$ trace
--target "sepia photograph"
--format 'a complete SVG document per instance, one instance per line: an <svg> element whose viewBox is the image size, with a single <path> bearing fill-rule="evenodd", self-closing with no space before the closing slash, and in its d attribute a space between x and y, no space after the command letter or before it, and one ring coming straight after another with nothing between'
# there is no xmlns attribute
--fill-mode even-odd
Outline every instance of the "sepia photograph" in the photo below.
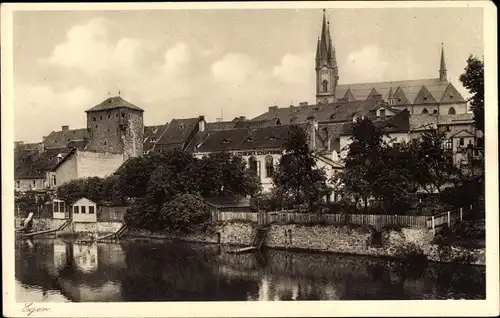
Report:
<svg viewBox="0 0 500 318"><path fill-rule="evenodd" d="M414 300L443 301L450 309L471 300L488 313L498 314L498 204L496 30L496 7L490 2L395 2L336 2L152 4L2 5L2 198L4 301L11 300L9 316L100 316L106 311L69 310L67 306L125 306L119 316L154 315L139 309L147 306L194 304L193 312L175 310L178 315L221 315L245 316L313 314L316 305L329 315L344 301L375 301L408 301L409 307L398 305L399 314L410 315L409 308L427 307ZM272 313L255 307L282 305ZM171 316L168 310L153 314Z"/></svg>

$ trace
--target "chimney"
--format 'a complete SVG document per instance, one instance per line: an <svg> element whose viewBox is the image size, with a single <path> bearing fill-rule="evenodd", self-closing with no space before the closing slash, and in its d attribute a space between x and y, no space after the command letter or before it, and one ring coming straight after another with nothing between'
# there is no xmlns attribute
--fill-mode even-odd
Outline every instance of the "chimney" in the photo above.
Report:
<svg viewBox="0 0 500 318"><path fill-rule="evenodd" d="M278 110L278 106L269 106L269 112L273 112Z"/></svg>
<svg viewBox="0 0 500 318"><path fill-rule="evenodd" d="M300 101L299 106L308 106L308 102L306 101L305 102L301 102Z"/></svg>
<svg viewBox="0 0 500 318"><path fill-rule="evenodd" d="M63 157L61 153L60 152L57 156L57 163L58 163L62 160L62 156Z"/></svg>
<svg viewBox="0 0 500 318"><path fill-rule="evenodd" d="M328 129L329 128L325 127L323 128L325 133L327 146L327 151L330 152L331 150L331 141Z"/></svg>
<svg viewBox="0 0 500 318"><path fill-rule="evenodd" d="M198 127L200 132L204 132L205 130L205 118L202 114L202 116L199 116L199 125Z"/></svg>
<svg viewBox="0 0 500 318"><path fill-rule="evenodd" d="M39 153L43 153L45 149L44 148L44 144L45 143L41 142L39 143L38 144L38 149Z"/></svg>
<svg viewBox="0 0 500 318"><path fill-rule="evenodd" d="M62 131L64 132L69 131L69 126L65 125L62 126Z"/></svg>
<svg viewBox="0 0 500 318"><path fill-rule="evenodd" d="M317 124L316 119L314 115L310 115L312 116L307 117L307 125L309 141L309 146L311 150L314 150L315 148L316 142L315 137L316 139L316 126Z"/></svg>

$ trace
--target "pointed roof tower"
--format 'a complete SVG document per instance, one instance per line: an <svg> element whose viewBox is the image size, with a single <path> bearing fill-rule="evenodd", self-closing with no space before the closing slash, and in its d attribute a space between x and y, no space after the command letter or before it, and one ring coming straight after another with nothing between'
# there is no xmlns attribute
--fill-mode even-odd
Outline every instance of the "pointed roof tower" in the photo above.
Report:
<svg viewBox="0 0 500 318"><path fill-rule="evenodd" d="M441 43L442 47L441 52L441 56L439 73L439 77L441 81L446 81L447 79L447 73L445 60L443 43Z"/></svg>
<svg viewBox="0 0 500 318"><path fill-rule="evenodd" d="M327 26L326 17L326 11L327 10L323 9L323 15L322 28L320 40L320 57L323 61L324 60L328 59L329 53L329 31Z"/></svg>

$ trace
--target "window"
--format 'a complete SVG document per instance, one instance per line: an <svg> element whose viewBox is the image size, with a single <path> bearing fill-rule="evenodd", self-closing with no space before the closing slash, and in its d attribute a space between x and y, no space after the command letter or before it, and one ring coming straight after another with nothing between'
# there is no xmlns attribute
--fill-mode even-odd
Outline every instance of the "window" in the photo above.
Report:
<svg viewBox="0 0 500 318"><path fill-rule="evenodd" d="M380 109L380 117L381 119L385 119L386 114L386 110L384 109Z"/></svg>
<svg viewBox="0 0 500 318"><path fill-rule="evenodd" d="M102 116L100 116L100 121L102 121Z"/></svg>
<svg viewBox="0 0 500 318"><path fill-rule="evenodd" d="M428 111L425 107L422 111L422 114L428 114Z"/></svg>
<svg viewBox="0 0 500 318"><path fill-rule="evenodd" d="M256 175L257 175L258 171L258 166L256 158L252 156L252 157L249 158L249 167L252 172Z"/></svg>
<svg viewBox="0 0 500 318"><path fill-rule="evenodd" d="M96 117L94 115L93 117L93 121L96 121Z"/></svg>
<svg viewBox="0 0 500 318"><path fill-rule="evenodd" d="M464 144L464 138L460 138L459 143L460 146L463 146Z"/></svg>
<svg viewBox="0 0 500 318"><path fill-rule="evenodd" d="M79 206L73 206L73 212L74 214L78 214L79 212Z"/></svg>
<svg viewBox="0 0 500 318"><path fill-rule="evenodd" d="M107 141L105 139L104 141L104 145L107 145Z"/></svg>
<svg viewBox="0 0 500 318"><path fill-rule="evenodd" d="M118 113L117 114L116 112L115 117L118 118Z"/></svg>
<svg viewBox="0 0 500 318"><path fill-rule="evenodd" d="M56 175L52 175L52 185L55 186L56 184Z"/></svg>
<svg viewBox="0 0 500 318"><path fill-rule="evenodd" d="M231 141L229 139L225 139L221 142L224 144L229 144Z"/></svg>
<svg viewBox="0 0 500 318"><path fill-rule="evenodd" d="M438 110L433 110L433 114L437 114L438 112Z"/></svg>
<svg viewBox="0 0 500 318"><path fill-rule="evenodd" d="M455 109L452 107L450 107L448 111L448 114L451 115L455 115L456 113Z"/></svg>
<svg viewBox="0 0 500 318"><path fill-rule="evenodd" d="M81 206L81 213L84 214L86 213L86 206Z"/></svg>
<svg viewBox="0 0 500 318"><path fill-rule="evenodd" d="M98 125L95 125L95 128L98 128Z"/></svg>
<svg viewBox="0 0 500 318"><path fill-rule="evenodd" d="M156 138L151 138L151 142L154 143L156 142Z"/></svg>
<svg viewBox="0 0 500 318"><path fill-rule="evenodd" d="M59 202L54 202L53 205L53 212L58 213L59 211Z"/></svg>
<svg viewBox="0 0 500 318"><path fill-rule="evenodd" d="M107 116L109 120L111 118L111 114L109 114Z"/></svg>
<svg viewBox="0 0 500 318"><path fill-rule="evenodd" d="M328 90L328 81L324 80L322 83L323 92L327 92Z"/></svg>
<svg viewBox="0 0 500 318"><path fill-rule="evenodd" d="M94 214L95 213L94 208L94 206L89 206L89 214Z"/></svg>
<svg viewBox="0 0 500 318"><path fill-rule="evenodd" d="M401 144L399 143L393 143L393 147L395 148L399 148Z"/></svg>
<svg viewBox="0 0 500 318"><path fill-rule="evenodd" d="M125 118L125 113L121 113L121 117L124 118Z"/></svg>
<svg viewBox="0 0 500 318"><path fill-rule="evenodd" d="M248 137L246 140L246 142L250 142L249 143L253 142L253 138L252 137Z"/></svg>
<svg viewBox="0 0 500 318"><path fill-rule="evenodd" d="M59 212L63 212L64 214L65 210L65 203L63 202L59 202Z"/></svg>
<svg viewBox="0 0 500 318"><path fill-rule="evenodd" d="M453 146L453 144L452 139L447 139L445 142L445 149L447 150L451 150Z"/></svg>
<svg viewBox="0 0 500 318"><path fill-rule="evenodd" d="M32 186L35 187L36 185L36 180L32 180Z"/></svg>
<svg viewBox="0 0 500 318"><path fill-rule="evenodd" d="M16 187L19 188L20 188L20 181L18 181L20 180L16 181Z"/></svg>
<svg viewBox="0 0 500 318"><path fill-rule="evenodd" d="M185 126L183 123L179 125L179 129L182 130L186 127Z"/></svg>
<svg viewBox="0 0 500 318"><path fill-rule="evenodd" d="M273 174L274 170L273 157L269 155L265 158L266 176L267 178L271 178Z"/></svg>

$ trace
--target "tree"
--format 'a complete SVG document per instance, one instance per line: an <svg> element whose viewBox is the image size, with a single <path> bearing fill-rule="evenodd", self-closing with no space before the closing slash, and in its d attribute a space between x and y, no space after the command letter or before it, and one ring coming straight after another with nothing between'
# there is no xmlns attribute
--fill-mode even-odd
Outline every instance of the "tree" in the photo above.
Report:
<svg viewBox="0 0 500 318"><path fill-rule="evenodd" d="M362 119L353 124L352 129L351 143L348 146L348 150L343 171L335 178L340 178L340 183L344 189L345 194L352 197L356 203L361 200L364 204L367 209L369 199L374 196L373 185L379 176L377 166L382 158L382 154L384 150L384 134L381 129L377 127L368 119Z"/></svg>
<svg viewBox="0 0 500 318"><path fill-rule="evenodd" d="M484 133L484 62L471 55L467 60L467 64L464 70L464 73L460 75L459 79L472 95L470 99L470 108L474 115L474 119L476 128Z"/></svg>
<svg viewBox="0 0 500 318"><path fill-rule="evenodd" d="M444 148L444 142L446 138L446 133L435 130L431 130L423 133L410 150L411 156L416 159L412 161L412 179L422 188L429 193L436 191L441 195L442 189L453 180L461 177L460 171L453 163L452 153Z"/></svg>
<svg viewBox="0 0 500 318"><path fill-rule="evenodd" d="M256 194L261 190L259 178L246 168L246 163L242 157L226 152L212 153L200 160L198 164L198 174L200 181L199 185L201 194L205 197L212 196L252 195Z"/></svg>
<svg viewBox="0 0 500 318"><path fill-rule="evenodd" d="M310 209L315 204L320 202L323 193L326 189L326 182L325 172L321 169L316 168L316 163L313 152L309 149L306 134L300 127L294 125L290 127L289 134L283 145L283 149L284 153L280 159L276 170L272 177L275 190L277 195L281 197L285 204L289 202L296 205L306 203Z"/></svg>
<svg viewBox="0 0 500 318"><path fill-rule="evenodd" d="M198 195L188 193L176 195L174 199L163 204L160 211L160 221L168 228L176 231L185 232L191 230L195 226L203 223L209 220L210 215L208 206L202 197Z"/></svg>

